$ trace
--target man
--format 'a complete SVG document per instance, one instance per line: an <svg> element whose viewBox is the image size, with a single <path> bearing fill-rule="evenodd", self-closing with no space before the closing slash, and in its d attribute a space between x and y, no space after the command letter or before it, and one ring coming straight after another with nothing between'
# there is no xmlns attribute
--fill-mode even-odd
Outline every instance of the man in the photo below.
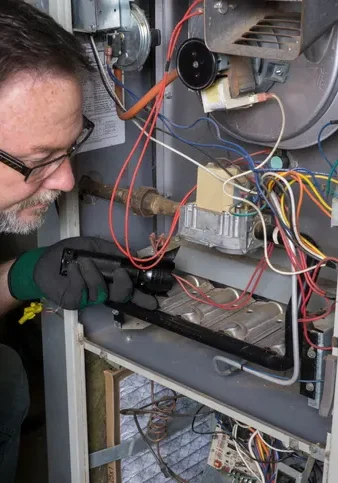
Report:
<svg viewBox="0 0 338 483"><path fill-rule="evenodd" d="M83 117L82 108L83 101L80 77L92 69L79 42L47 16L20 0L1 0L0 5L0 233L27 234L39 227L50 204L54 202L60 193L72 190L75 183L70 160L90 135L94 127L90 120ZM89 238L77 238L60 242L51 247L38 249L25 253L16 260L0 266L0 315L5 314L24 300L33 300L45 297L65 309L79 309L91 304L104 302L108 297L119 302L130 300L149 308L154 308L156 304L154 299L135 290L126 272L120 269L114 273L114 284L108 287L93 263L89 261L78 265L70 265L68 277L59 276L59 272L62 250L66 247L116 254L117 248L107 241ZM14 351L0 344L0 482L7 483L14 481L21 425L29 404L26 376L19 358Z"/></svg>

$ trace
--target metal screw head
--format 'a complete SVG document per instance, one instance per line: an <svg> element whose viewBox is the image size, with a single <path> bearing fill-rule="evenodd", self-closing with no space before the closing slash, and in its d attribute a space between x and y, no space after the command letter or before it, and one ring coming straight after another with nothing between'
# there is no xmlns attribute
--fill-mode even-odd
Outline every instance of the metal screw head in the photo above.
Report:
<svg viewBox="0 0 338 483"><path fill-rule="evenodd" d="M172 94L170 91L165 93L165 98L168 99L172 99Z"/></svg>
<svg viewBox="0 0 338 483"><path fill-rule="evenodd" d="M223 0L219 0L214 3L214 8L217 9L218 9L219 13L224 14L226 14L229 8L227 1Z"/></svg>
<svg viewBox="0 0 338 483"><path fill-rule="evenodd" d="M311 454L315 454L318 453L319 448L318 447L318 446L314 444L313 443L310 447Z"/></svg>
<svg viewBox="0 0 338 483"><path fill-rule="evenodd" d="M132 340L132 336L128 335L126 338L126 341L129 342Z"/></svg>
<svg viewBox="0 0 338 483"><path fill-rule="evenodd" d="M283 74L283 70L279 68L280 69L276 69L275 74L278 76L282 76Z"/></svg>
<svg viewBox="0 0 338 483"><path fill-rule="evenodd" d="M313 359L317 358L316 357L316 353L313 348L310 348L307 353L308 358Z"/></svg>
<svg viewBox="0 0 338 483"><path fill-rule="evenodd" d="M306 386L306 390L310 392L313 392L315 388L314 384L312 383L307 383Z"/></svg>
<svg viewBox="0 0 338 483"><path fill-rule="evenodd" d="M105 351L101 350L99 356L101 359L106 360L107 360L107 353Z"/></svg>
<svg viewBox="0 0 338 483"><path fill-rule="evenodd" d="M112 309L112 315L114 316L118 316L119 315L119 311L115 309Z"/></svg>
<svg viewBox="0 0 338 483"><path fill-rule="evenodd" d="M95 24L91 24L93 25L90 25L90 29L93 31L97 30L96 29L96 25Z"/></svg>

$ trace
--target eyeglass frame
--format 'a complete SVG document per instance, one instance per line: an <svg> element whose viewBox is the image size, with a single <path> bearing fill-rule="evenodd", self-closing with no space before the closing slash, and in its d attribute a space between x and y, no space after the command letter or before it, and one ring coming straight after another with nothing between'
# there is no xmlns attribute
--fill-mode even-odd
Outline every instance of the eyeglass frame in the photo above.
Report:
<svg viewBox="0 0 338 483"><path fill-rule="evenodd" d="M83 115L83 128L82 132L86 129L88 129L88 132L84 139L79 143L75 142L66 153L55 158L54 159L31 168L25 165L22 161L15 157L4 151L0 150L0 162L4 164L18 172L24 176L26 182L31 175L36 169L40 169L46 166L48 166L63 159L71 159L79 150L89 138L93 132L95 124Z"/></svg>

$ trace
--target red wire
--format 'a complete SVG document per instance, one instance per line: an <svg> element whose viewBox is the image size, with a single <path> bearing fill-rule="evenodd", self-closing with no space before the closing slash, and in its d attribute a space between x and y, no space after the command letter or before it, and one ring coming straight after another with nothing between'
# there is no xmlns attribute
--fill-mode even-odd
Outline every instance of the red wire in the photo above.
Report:
<svg viewBox="0 0 338 483"><path fill-rule="evenodd" d="M252 295L255 291L266 267L265 257L263 257L260 261L253 273L246 287L243 292L235 301L224 304L219 304L211 299L200 289L188 281L181 277L174 275L181 287L188 296L192 299L201 303L207 304L212 306L218 308L225 310L238 310L246 306L250 301ZM204 299L196 297L188 291L185 285L187 285L195 291L199 293ZM268 253L270 257L274 247L273 243L268 246ZM256 276L256 280L250 290L250 286ZM242 300L241 304L237 303ZM248 293L249 289L251 293Z"/></svg>
<svg viewBox="0 0 338 483"><path fill-rule="evenodd" d="M157 265L165 255L165 251L173 234L179 219L179 208L175 215L167 239L161 248L153 256L146 259L140 259L132 256L129 245L129 215L132 193L140 167L150 142L150 137L153 133L162 104L166 87L166 81L168 74L167 69L163 76L161 88L149 115L138 138L135 143L129 155L124 163L115 183L112 193L109 209L109 226L112 237L116 245L124 255L128 257L135 267L142 269L150 269ZM142 140L143 136L147 136L140 156L135 168L130 185L126 204L125 223L125 236L126 250L118 241L113 228L113 205L117 190L124 173ZM299 285L301 287L303 303L302 306L304 334L306 341L313 347L319 350L331 350L332 348L316 347L309 338L305 321L310 322L321 318L324 316L312 317L306 317L306 305L312 294L314 292L322 296L325 294L314 281L321 266L323 266L324 260L319 262L315 269L312 277L308 272L304 274L310 289L306 297L303 289L302 278L298 275ZM196 0L190 7L182 19L176 26L171 36L168 47L167 58L167 65L171 60L172 56L184 23L191 18L195 16L200 15L202 11L191 12L197 5L204 2L202 0ZM218 304L214 301L198 299L188 292L183 283L190 284L185 280L177 276L177 280L185 292L192 298L199 301L222 308L229 305L235 308L241 308L247 301L243 302L240 306L231 304ZM266 266L264 262L261 268L259 264L247 286L249 287L257 273L258 274L252 290L248 296L246 289L236 302L246 297L248 300L256 288ZM299 262L286 241L285 247L292 264L295 268L300 266L306 269L306 263L302 254L298 253L300 260ZM184 205L196 187L194 187L182 200L179 207L180 208ZM136 262L144 263L153 261L155 262L149 266L140 265ZM197 288L193 286L194 290L202 294L202 296L207 297L204 293ZM266 153L266 149L262 151L252 154L252 156L260 154ZM148 126L151 121L151 125L148 134L146 134ZM332 307L329 307L327 313L332 312ZM239 158L233 162L238 162L243 159ZM283 230L279 230L283 237ZM332 258L331 260L338 261Z"/></svg>
<svg viewBox="0 0 338 483"><path fill-rule="evenodd" d="M259 156L257 155L265 154L269 154L270 152L270 150L266 149L254 153L250 153L250 157ZM247 162L244 157L240 157L232 161L232 163L237 163L241 161L243 161Z"/></svg>
<svg viewBox="0 0 338 483"><path fill-rule="evenodd" d="M149 135L146 140L132 177L126 202L125 221L125 241L127 256L136 268L140 268L131 254L129 243L129 217L132 194L133 190L140 167L150 142L150 137L153 133L162 104L166 87L166 79L168 75L167 70L164 75L161 89L157 97L154 105L155 109L154 113L149 116L150 118L153 114L152 124L149 130ZM167 63L171 60L172 55L178 36L180 33L184 23L190 18L200 14L200 12L196 12L188 15L186 14L183 19L179 22L175 28L170 41L168 50ZM189 12L201 1L197 0L188 10Z"/></svg>
<svg viewBox="0 0 338 483"><path fill-rule="evenodd" d="M312 276L308 273L304 274L307 282L310 287L310 289L306 296L304 292L302 276L298 276L298 280L302 298L302 305L301 310L303 318L297 320L303 323L303 331L306 342L315 349L328 351L333 349L331 347L325 347L313 345L308 333L307 323L319 320L328 315L332 312L333 306L332 304L325 313L319 316L307 317L306 310L306 306L310 298L314 292L322 296L329 304L329 300L325 297L323 297L324 292L319 288L315 282L315 280L322 265L329 260L325 259L318 263L315 268ZM302 269L307 268L305 256L302 252L298 251L299 261L296 258L288 243L286 236L281 228L278 220L276 218L276 222L279 227L285 249L295 269L298 270L300 266Z"/></svg>
<svg viewBox="0 0 338 483"><path fill-rule="evenodd" d="M313 348L318 350L331 351L332 351L332 347L324 347L315 345L310 339L308 332L308 329L306 323L303 323L303 331L304 337L307 343Z"/></svg>
<svg viewBox="0 0 338 483"><path fill-rule="evenodd" d="M163 257L167 246L170 242L169 235L167 242L154 256L144 260L133 257L130 251L129 244L129 214L132 192L138 172L144 157L147 148L150 142L150 137L154 129L158 115L160 111L166 87L166 80L168 73L166 70L162 82L162 86L150 113L142 130L129 155L124 163L113 188L109 209L109 226L112 237L116 245L123 254L128 257L133 264L138 268L145 269L153 268L154 264L149 267L140 266L135 262L145 262L156 259L156 265ZM126 249L124 249L117 239L114 231L113 222L113 208L115 195L123 175L142 139L145 134L146 139L132 178L126 203L125 226L125 235ZM183 18L176 26L170 40L167 57L167 61L170 61L179 35L184 23L190 18L201 14L202 12L189 13L203 0L196 0L187 11L186 15ZM176 213L172 225L170 232L172 237L180 215ZM152 119L153 119L148 136L146 133L147 128ZM187 199L195 188L188 195Z"/></svg>

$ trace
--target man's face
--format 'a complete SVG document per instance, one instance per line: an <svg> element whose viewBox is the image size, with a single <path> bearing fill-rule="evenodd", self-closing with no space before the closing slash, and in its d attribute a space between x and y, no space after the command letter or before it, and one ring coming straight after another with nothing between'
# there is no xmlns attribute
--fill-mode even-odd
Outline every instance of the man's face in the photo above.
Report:
<svg viewBox="0 0 338 483"><path fill-rule="evenodd" d="M50 73L41 74L22 72L13 76L0 86L0 149L22 161L27 166L34 167L54 159L66 153L81 133L83 125L82 110L82 89L77 79ZM37 228L42 224L44 214L50 205L62 191L70 191L74 185L74 177L69 159L66 160L48 177L38 181L25 182L24 176L16 171L0 162L0 232L27 234Z"/></svg>

